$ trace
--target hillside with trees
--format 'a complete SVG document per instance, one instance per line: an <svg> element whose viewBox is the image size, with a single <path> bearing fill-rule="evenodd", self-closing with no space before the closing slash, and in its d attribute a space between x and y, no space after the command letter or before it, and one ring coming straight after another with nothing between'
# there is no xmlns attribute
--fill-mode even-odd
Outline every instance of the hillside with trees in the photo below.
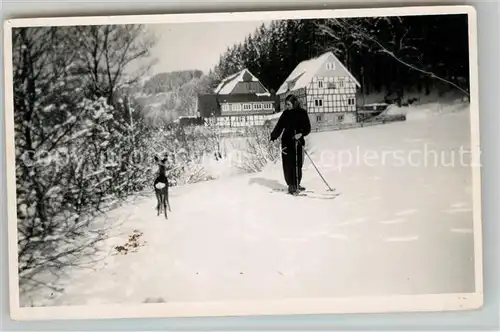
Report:
<svg viewBox="0 0 500 332"><path fill-rule="evenodd" d="M19 270L21 293L40 287L52 288L43 281L51 279L48 275L60 276L69 267L81 265L83 260L92 258L99 242L105 238L109 225L94 225L95 217L143 191L150 192L157 167L153 162L153 155L166 152L174 159L169 161L170 177L172 185L209 179L199 161L203 154L214 149L211 139L197 133L184 132L183 127L167 126L165 121L156 121L156 126L151 126L151 100L156 98L164 114L181 114L192 112L197 91L203 89L206 78L198 71L163 74L144 79L148 69L154 61L149 53L156 41L143 25L109 25L105 26L48 27L16 28L12 32L16 181L18 230ZM131 73L133 62L144 64ZM182 160L175 159L182 151Z"/></svg>
<svg viewBox="0 0 500 332"><path fill-rule="evenodd" d="M135 104L144 120L151 126L163 125L166 123L170 123L181 116L192 116L197 114L197 97L199 93L203 93L208 91L209 79L202 71L196 70L186 70L164 73L159 73L152 76L144 78L139 82L121 87L121 91L126 95L133 97Z"/></svg>
<svg viewBox="0 0 500 332"><path fill-rule="evenodd" d="M441 15L436 16L383 17L371 18L352 18L273 21L269 26L263 25L241 43L236 44L226 50L211 74L216 81L246 67L260 79L267 88L276 91L290 73L299 63L331 50L356 78L361 82L361 94L396 94L404 98L404 93L409 91L429 94L437 89L441 92L452 91L467 97L469 89L468 40L467 15Z"/></svg>

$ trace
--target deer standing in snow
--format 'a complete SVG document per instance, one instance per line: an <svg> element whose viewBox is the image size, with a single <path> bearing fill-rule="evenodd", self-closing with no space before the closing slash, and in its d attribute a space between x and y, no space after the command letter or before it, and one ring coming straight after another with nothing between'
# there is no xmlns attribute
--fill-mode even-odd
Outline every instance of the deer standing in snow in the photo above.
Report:
<svg viewBox="0 0 500 332"><path fill-rule="evenodd" d="M171 211L169 201L168 193L169 187L168 180L166 174L166 168L165 164L167 160L166 156L161 160L155 155L154 159L156 163L158 163L159 167L158 174L154 182L154 186L157 200L157 215L159 216L162 209L163 209L164 213L166 219L168 219L167 214L167 204L168 206L168 210Z"/></svg>

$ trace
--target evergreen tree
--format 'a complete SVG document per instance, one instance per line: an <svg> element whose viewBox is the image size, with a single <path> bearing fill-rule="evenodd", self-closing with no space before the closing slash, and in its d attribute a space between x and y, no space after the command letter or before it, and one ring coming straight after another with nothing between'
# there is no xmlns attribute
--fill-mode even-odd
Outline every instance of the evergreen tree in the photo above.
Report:
<svg viewBox="0 0 500 332"><path fill-rule="evenodd" d="M318 56L324 52L332 51L353 75L363 82L362 91L368 93L384 91L396 94L400 100L404 91L413 90L429 93L438 81L467 95L469 82L468 65L468 28L466 15L431 15L421 16L295 20L285 20L273 21L267 26L262 25L250 36L224 53L215 69L214 84L245 67L251 70L269 90L277 90L289 74L300 62Z"/></svg>

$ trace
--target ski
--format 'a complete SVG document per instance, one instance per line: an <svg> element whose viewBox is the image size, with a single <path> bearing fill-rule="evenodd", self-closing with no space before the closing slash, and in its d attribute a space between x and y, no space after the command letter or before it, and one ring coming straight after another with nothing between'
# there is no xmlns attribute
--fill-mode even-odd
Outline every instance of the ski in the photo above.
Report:
<svg viewBox="0 0 500 332"><path fill-rule="evenodd" d="M339 193L318 193L311 190L306 190L293 194L288 194L292 196L305 197L323 199L333 199L340 195ZM287 193L287 189L274 189L270 192L280 192ZM333 189L334 192L337 189Z"/></svg>
<svg viewBox="0 0 500 332"><path fill-rule="evenodd" d="M291 196L305 197L317 199L333 199L340 195L339 193L333 194L328 194L310 193L306 193L302 192L300 193L294 194Z"/></svg>
<svg viewBox="0 0 500 332"><path fill-rule="evenodd" d="M286 189L272 189L272 192L288 192L288 190ZM316 193L318 192L311 190L307 190L307 189L303 191L299 191L302 193ZM332 188L334 189L332 191L328 191L333 194L333 192L336 192L336 188ZM325 195L328 195L328 193L325 193Z"/></svg>

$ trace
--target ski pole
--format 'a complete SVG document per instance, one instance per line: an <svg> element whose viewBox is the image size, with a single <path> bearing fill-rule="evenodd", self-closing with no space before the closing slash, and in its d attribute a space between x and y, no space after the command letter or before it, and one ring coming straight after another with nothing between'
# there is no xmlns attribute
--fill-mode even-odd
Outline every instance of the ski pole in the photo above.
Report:
<svg viewBox="0 0 500 332"><path fill-rule="evenodd" d="M316 166L312 159L307 152L307 151L304 146L304 151L307 156L318 173L323 181L324 181L327 186L329 191L333 191L333 190L329 185L322 175L318 168Z"/></svg>
<svg viewBox="0 0 500 332"><path fill-rule="evenodd" d="M296 179L296 190L299 191L299 176L298 171L299 173L298 158L298 140L296 140L295 143L295 152L296 170L296 175L295 173Z"/></svg>

